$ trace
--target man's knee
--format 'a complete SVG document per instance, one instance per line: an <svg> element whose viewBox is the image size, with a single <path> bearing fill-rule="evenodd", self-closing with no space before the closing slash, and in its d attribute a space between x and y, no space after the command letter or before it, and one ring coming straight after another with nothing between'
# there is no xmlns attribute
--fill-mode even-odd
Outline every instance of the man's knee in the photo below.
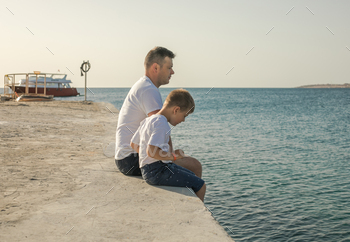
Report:
<svg viewBox="0 0 350 242"><path fill-rule="evenodd" d="M202 166L200 162L196 159L192 157L187 157L188 160L186 161L189 165L190 164L191 169L189 170L192 170L195 174L197 176L201 178L202 174Z"/></svg>
<svg viewBox="0 0 350 242"><path fill-rule="evenodd" d="M191 160L190 161L195 168L202 170L202 166L200 162L196 159L192 157L187 157Z"/></svg>

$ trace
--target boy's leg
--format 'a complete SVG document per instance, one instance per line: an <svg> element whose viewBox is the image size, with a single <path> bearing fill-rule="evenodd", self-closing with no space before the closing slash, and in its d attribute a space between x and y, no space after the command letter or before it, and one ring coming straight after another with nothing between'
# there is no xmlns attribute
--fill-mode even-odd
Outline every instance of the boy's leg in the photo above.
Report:
<svg viewBox="0 0 350 242"><path fill-rule="evenodd" d="M204 183L202 187L199 191L196 192L196 194L204 203L204 198L206 190L206 184Z"/></svg>
<svg viewBox="0 0 350 242"><path fill-rule="evenodd" d="M204 198L206 190L206 184L204 183L200 190L196 192L195 192L198 197L204 202ZM185 172L186 173L194 175L192 174L195 174L191 171L183 167L179 166L177 166L177 168Z"/></svg>
<svg viewBox="0 0 350 242"><path fill-rule="evenodd" d="M201 178L202 176L202 166L200 162L196 159L192 157L185 157L172 162L193 172L194 172L197 177Z"/></svg>
<svg viewBox="0 0 350 242"><path fill-rule="evenodd" d="M195 175L194 173L184 168L173 163L167 163L167 164L160 162L156 162L158 163L151 164L141 168L142 172L143 172L143 176L146 182L152 185L160 185L171 186L192 188L195 193L198 193L198 197L202 200L204 199L205 191L205 184L203 180Z"/></svg>

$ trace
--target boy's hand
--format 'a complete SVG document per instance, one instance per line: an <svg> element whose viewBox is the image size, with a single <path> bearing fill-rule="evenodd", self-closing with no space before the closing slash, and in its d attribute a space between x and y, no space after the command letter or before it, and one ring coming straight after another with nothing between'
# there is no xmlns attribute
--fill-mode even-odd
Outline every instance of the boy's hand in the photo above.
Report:
<svg viewBox="0 0 350 242"><path fill-rule="evenodd" d="M185 157L187 155L185 155L183 150L182 149L178 149L174 151L175 156L176 154L176 159L180 159Z"/></svg>

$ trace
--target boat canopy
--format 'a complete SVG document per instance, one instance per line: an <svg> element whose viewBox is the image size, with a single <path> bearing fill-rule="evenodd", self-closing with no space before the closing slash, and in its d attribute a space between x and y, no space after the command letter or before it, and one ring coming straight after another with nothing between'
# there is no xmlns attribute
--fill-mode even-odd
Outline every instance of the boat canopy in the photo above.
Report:
<svg viewBox="0 0 350 242"><path fill-rule="evenodd" d="M50 77L46 77L46 83L72 83L72 81L66 79L67 75L65 74L52 74ZM42 76L38 76L37 82L39 83L43 83L45 82L45 78ZM29 82L35 82L36 80L36 76L30 76L29 78ZM19 85L25 85L26 81L26 79L21 79L19 83ZM59 75L64 75L64 77L55 77Z"/></svg>

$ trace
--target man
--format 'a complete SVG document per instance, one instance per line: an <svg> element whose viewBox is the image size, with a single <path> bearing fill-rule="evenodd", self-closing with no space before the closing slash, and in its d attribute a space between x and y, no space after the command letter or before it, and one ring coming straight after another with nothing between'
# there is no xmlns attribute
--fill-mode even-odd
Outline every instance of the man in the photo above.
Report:
<svg viewBox="0 0 350 242"><path fill-rule="evenodd" d="M145 76L135 83L129 92L123 104L119 114L116 135L116 148L115 161L118 168L123 174L128 175L141 176L141 171L139 167L139 155L131 148L130 143L132 137L143 119L157 113L161 109L163 104L160 93L158 88L162 85L168 84L171 77L174 73L173 68L173 63L172 59L175 58L175 54L169 50L163 47L154 47L146 56L144 65L145 67ZM176 160L174 163L192 171L200 178L202 174L202 167L199 161L191 157L186 157ZM170 148L172 151L171 138L170 140Z"/></svg>

